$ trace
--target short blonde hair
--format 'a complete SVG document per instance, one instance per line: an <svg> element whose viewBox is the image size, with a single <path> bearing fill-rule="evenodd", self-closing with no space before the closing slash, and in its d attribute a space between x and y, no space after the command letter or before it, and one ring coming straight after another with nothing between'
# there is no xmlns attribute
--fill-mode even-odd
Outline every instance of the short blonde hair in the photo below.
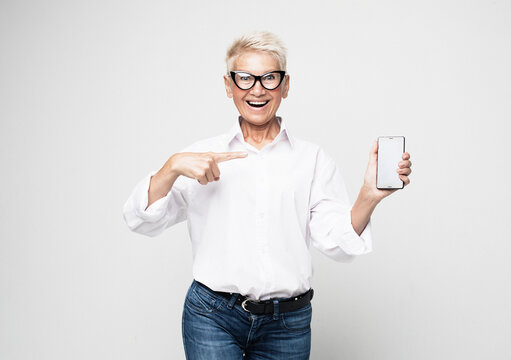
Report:
<svg viewBox="0 0 511 360"><path fill-rule="evenodd" d="M280 38L268 31L252 31L254 32L247 33L234 40L228 49L225 60L227 67L227 73L233 70L234 63L237 58L244 53L250 51L259 51L268 53L274 57L278 62L281 70L286 71L286 62L287 50Z"/></svg>

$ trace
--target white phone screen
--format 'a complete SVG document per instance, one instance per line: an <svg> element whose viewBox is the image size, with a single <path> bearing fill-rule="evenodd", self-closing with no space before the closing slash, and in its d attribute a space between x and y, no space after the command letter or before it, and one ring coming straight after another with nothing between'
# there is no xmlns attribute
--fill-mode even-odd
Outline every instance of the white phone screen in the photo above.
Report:
<svg viewBox="0 0 511 360"><path fill-rule="evenodd" d="M404 187L404 183L399 177L397 170L399 166L398 164L402 159L402 155L405 150L405 138L402 136L380 136L378 139L377 188L382 189L394 189L398 188L400 189Z"/></svg>

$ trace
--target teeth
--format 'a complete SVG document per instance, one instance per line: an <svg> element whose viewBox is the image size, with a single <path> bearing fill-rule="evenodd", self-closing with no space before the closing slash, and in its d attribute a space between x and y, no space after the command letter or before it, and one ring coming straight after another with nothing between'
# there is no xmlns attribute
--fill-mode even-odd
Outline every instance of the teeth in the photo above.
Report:
<svg viewBox="0 0 511 360"><path fill-rule="evenodd" d="M269 101L247 101L247 102L250 106L257 107L261 107L265 106L268 102Z"/></svg>

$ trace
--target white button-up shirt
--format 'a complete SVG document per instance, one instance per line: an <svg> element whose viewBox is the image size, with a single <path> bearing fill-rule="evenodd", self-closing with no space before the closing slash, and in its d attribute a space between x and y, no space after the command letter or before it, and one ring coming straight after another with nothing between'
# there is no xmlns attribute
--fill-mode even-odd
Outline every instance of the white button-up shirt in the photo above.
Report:
<svg viewBox="0 0 511 360"><path fill-rule="evenodd" d="M131 231L150 236L156 236L172 225L187 220L193 255L193 278L214 290L240 293L256 300L265 300L275 297L292 297L307 291L311 286L313 271L310 250L310 244L332 259L345 262L372 250L370 221L360 236L355 231L351 223L350 203L342 175L333 159L319 145L291 136L282 118L277 117L281 130L272 143L259 150L245 141L240 126L240 117L227 133L195 142L179 152L209 152L246 151L249 156L218 163L221 180L202 185L195 179L179 176L166 196L156 201L147 208L150 179L158 170L153 170L137 184L124 206L123 213L126 222Z"/></svg>

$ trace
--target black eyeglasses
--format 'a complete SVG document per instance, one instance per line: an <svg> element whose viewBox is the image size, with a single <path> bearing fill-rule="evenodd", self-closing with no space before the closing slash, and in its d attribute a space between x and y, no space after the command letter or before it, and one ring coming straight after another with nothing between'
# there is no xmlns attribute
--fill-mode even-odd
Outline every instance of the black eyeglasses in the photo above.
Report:
<svg viewBox="0 0 511 360"><path fill-rule="evenodd" d="M257 80L261 83L262 87L268 90L273 90L279 87L285 75L285 71L272 71L259 76L247 72L241 71L231 71L230 75L234 82L236 86L242 90L250 90L255 84Z"/></svg>

